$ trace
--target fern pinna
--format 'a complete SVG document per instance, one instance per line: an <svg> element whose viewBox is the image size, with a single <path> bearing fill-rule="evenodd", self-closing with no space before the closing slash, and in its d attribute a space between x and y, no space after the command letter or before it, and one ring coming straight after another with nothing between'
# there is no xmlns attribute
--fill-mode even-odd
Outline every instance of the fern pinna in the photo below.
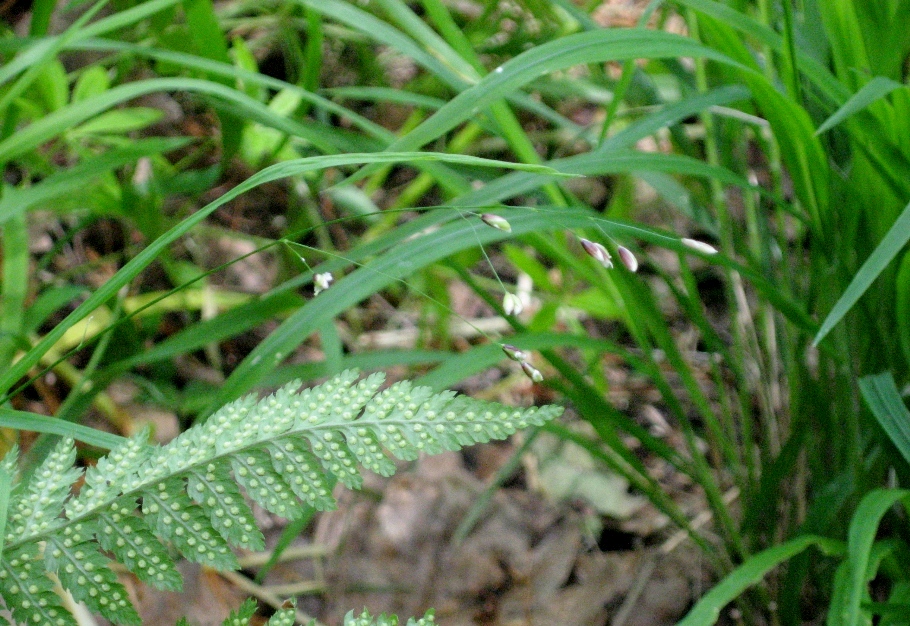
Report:
<svg viewBox="0 0 910 626"><path fill-rule="evenodd" d="M251 395L227 405L165 446L149 445L146 432L129 439L83 473L74 467L75 452L73 440L63 439L29 478L12 487L0 570L0 593L17 623L47 625L76 625L59 594L52 574L74 598L116 624L139 624L139 617L108 564L110 558L122 563L141 580L159 588L177 590L183 584L166 543L190 560L222 570L238 567L231 545L259 551L265 544L239 486L264 509L293 520L310 506L322 510L333 508L332 485L336 480L353 489L361 486L360 465L387 477L396 467L384 450L403 460L505 437L519 429L541 424L562 412L558 406L516 409L399 382L379 392L384 377L378 373L359 380L357 372L347 371L319 386L301 391L299 380L260 400ZM15 450L3 460L1 469L13 474L16 465ZM77 495L70 495L74 484L85 477Z"/></svg>

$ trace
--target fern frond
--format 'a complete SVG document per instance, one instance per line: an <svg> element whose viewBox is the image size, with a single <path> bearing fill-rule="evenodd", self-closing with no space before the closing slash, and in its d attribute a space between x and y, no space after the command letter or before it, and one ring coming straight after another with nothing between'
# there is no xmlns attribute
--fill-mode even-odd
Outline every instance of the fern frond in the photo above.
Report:
<svg viewBox="0 0 910 626"><path fill-rule="evenodd" d="M343 626L399 626L399 620L397 616L383 614L373 617L365 608L361 614L355 615L352 611L345 615ZM423 617L418 619L412 618L408 619L406 626L431 626L435 625L434 613L431 609Z"/></svg>
<svg viewBox="0 0 910 626"><path fill-rule="evenodd" d="M66 626L74 623L55 590L56 581L95 612L116 623L139 624L139 619L100 548L148 584L164 589L178 590L182 584L169 547L193 561L224 570L238 567L230 546L261 549L264 541L239 487L263 508L289 519L301 516L308 506L323 510L335 507L331 486L337 481L352 489L362 485L361 466L386 476L396 469L388 454L405 460L511 435L518 429L538 425L562 412L559 407L515 409L400 382L380 392L383 376L375 374L359 380L356 372L348 371L319 386L301 391L299 380L260 400L250 395L224 407L202 424L191 428L164 447L147 444L147 432L132 437L84 473L73 467L75 452L72 440L62 439L31 477L13 490L0 569L0 594L18 622ZM276 612L269 624L293 623L292 610L288 617ZM1 463L13 470L16 457L8 455ZM77 496L69 496L78 479L85 478Z"/></svg>
<svg viewBox="0 0 910 626"><path fill-rule="evenodd" d="M294 626L296 618L296 612L294 608L295 604L286 602L285 605L288 608L283 608L275 612L269 620L266 626Z"/></svg>
<svg viewBox="0 0 910 626"><path fill-rule="evenodd" d="M257 602L251 599L247 599L235 610L231 612L227 619L223 622L222 626L249 626L249 622L255 614L257 607Z"/></svg>
<svg viewBox="0 0 910 626"><path fill-rule="evenodd" d="M9 475L15 475L17 467L19 448L15 443L0 462L0 470L6 471Z"/></svg>

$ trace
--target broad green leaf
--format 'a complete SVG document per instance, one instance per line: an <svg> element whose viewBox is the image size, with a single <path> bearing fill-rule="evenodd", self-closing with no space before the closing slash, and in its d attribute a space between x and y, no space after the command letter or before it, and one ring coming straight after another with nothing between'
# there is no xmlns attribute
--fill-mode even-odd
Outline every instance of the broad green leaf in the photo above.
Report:
<svg viewBox="0 0 910 626"><path fill-rule="evenodd" d="M212 0L183 0L184 11L191 36L199 52L203 56L226 63L230 62L227 43L214 11Z"/></svg>
<svg viewBox="0 0 910 626"><path fill-rule="evenodd" d="M859 386L865 400L871 411L890 439L907 462L910 464L910 414L905 405L891 373L866 376L860 379Z"/></svg>
<svg viewBox="0 0 910 626"><path fill-rule="evenodd" d="M91 65L80 73L73 89L71 98L72 102L77 102L99 95L110 88L110 82L107 69L100 65Z"/></svg>
<svg viewBox="0 0 910 626"><path fill-rule="evenodd" d="M36 77L33 88L38 93L42 100L46 111L53 112L65 106L69 98L69 88L65 69L59 60L53 59L45 63L41 71Z"/></svg>
<svg viewBox="0 0 910 626"><path fill-rule="evenodd" d="M69 137L77 137L96 134L124 134L144 128L154 123L162 118L163 112L159 109L144 107L133 107L122 109L117 109L104 112L68 132Z"/></svg>
<svg viewBox="0 0 910 626"><path fill-rule="evenodd" d="M814 345L818 345L830 331L846 314L855 304L884 269L900 252L910 240L910 204L908 204L880 243L861 267L823 322L813 341Z"/></svg>

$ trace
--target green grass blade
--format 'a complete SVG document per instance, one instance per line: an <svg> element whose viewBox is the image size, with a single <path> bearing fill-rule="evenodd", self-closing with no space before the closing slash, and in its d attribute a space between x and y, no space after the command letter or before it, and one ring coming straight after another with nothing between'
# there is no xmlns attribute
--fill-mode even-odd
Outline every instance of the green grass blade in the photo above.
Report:
<svg viewBox="0 0 910 626"><path fill-rule="evenodd" d="M228 45L215 13L212 0L182 0L185 17L192 41L200 55L223 63L232 62L228 53ZM222 143L222 162L224 168L240 147L245 119L223 111L218 111ZM220 79L222 83L229 87L233 86L228 79Z"/></svg>
<svg viewBox="0 0 910 626"><path fill-rule="evenodd" d="M348 121L371 137L375 137L380 143L376 144L364 141L363 145L351 146L349 141L333 150L331 144L342 141L343 136L313 124L305 126L284 118L274 116L272 111L255 101L235 98L237 112L255 121L259 121L290 134L309 138L329 152L343 151L354 152L378 151L396 139L393 133L346 108L293 84L254 72L246 71L238 67L183 53L104 40L91 40L68 48L75 49L101 51L115 51L152 58L199 70L214 76L229 77L247 84L257 85L273 89L289 91L300 97L303 101ZM456 174L439 162L425 161L418 164L421 169L431 174L441 183L448 181L450 185Z"/></svg>
<svg viewBox="0 0 910 626"><path fill-rule="evenodd" d="M126 441L123 437L56 418L43 415L0 407L0 427L69 437L99 448L112 449Z"/></svg>
<svg viewBox="0 0 910 626"><path fill-rule="evenodd" d="M564 173L582 176L597 176L634 173L647 171L680 174L709 179L717 179L723 183L766 195L765 191L753 185L746 179L725 168L711 165L684 155L627 151L623 150L606 153L592 152L547 162L553 169ZM482 188L458 197L453 203L458 206L484 206L520 196L541 186L548 179L540 175L507 175L489 183Z"/></svg>
<svg viewBox="0 0 910 626"><path fill-rule="evenodd" d="M261 382L263 387L278 387L295 380L312 380L331 376L347 369L356 369L367 373L405 365L420 366L436 365L446 362L452 355L451 351L409 350L379 350L354 354L344 354L337 371L324 361L282 366L270 371Z"/></svg>
<svg viewBox="0 0 910 626"><path fill-rule="evenodd" d="M453 53L466 60L471 68L477 71L478 78L481 74L486 73L472 42L452 16L448 8L441 0L422 0L421 4L428 18L437 28L447 44L452 47ZM431 45L429 49L434 49Z"/></svg>
<svg viewBox="0 0 910 626"><path fill-rule="evenodd" d="M746 36L757 39L761 43L781 55L785 54L785 41L783 37L764 24L753 19L728 5L712 0L675 0L676 4L689 7L701 13L715 18ZM827 106L836 106L846 101L851 95L849 89L840 82L832 73L810 54L797 48L796 59L798 68L821 92L825 97Z"/></svg>
<svg viewBox="0 0 910 626"><path fill-rule="evenodd" d="M499 241L505 238L535 231L545 232L565 228L590 226L590 213L568 210L560 214L560 221L553 221L551 212L515 210L509 211L502 210L497 212L509 221L513 232L508 234L493 228L478 228L476 222L461 220L447 224L432 232L427 232L403 242L365 266L338 280L326 294L325 298L318 298L308 303L285 321L253 350L224 383L216 400L210 408L215 409L225 403L225 398L234 398L254 387L269 371L280 363L326 319L333 317L379 290L403 280L422 268L462 250ZM605 221L601 224L605 230L615 232L629 228ZM453 218L461 214L452 211Z"/></svg>
<svg viewBox="0 0 910 626"><path fill-rule="evenodd" d="M495 366L503 360L502 348L497 344L485 344L458 355L450 356L431 372L418 379L415 383L435 389L446 389L473 375ZM508 342L523 350L535 350L546 353L555 348L569 347L596 350L605 353L620 355L634 368L653 379L653 372L646 371L646 367L618 345L608 341L595 339L582 335L542 332L529 332L508 336ZM597 406L592 412L610 422L609 427L623 430L642 442L643 446L683 471L692 471L684 468L687 464L677 452L621 413L610 408ZM597 393L592 393L589 397L593 398ZM571 395L571 390L565 393Z"/></svg>
<svg viewBox="0 0 910 626"><path fill-rule="evenodd" d="M391 32L386 24L379 31L366 25L376 18L345 3L341 4L333 0L318 3L318 10L325 11L334 6L344 15L337 15L336 19L343 17L345 23L374 39L399 50L410 56L433 72L456 90L464 89L467 84L476 84L484 70L479 58L473 52L468 58L462 59L450 45L428 26L401 0L376 0L375 5L380 7L407 32L407 36L397 32ZM505 102L497 99L489 103L489 115L498 127L518 160L529 163L536 163L541 160L533 144L512 111ZM552 202L559 204L563 202L562 193L554 186L549 184L545 188ZM440 61L451 69L449 78L439 68ZM429 61L420 61L428 54ZM409 35L416 43L410 43Z"/></svg>
<svg viewBox="0 0 910 626"><path fill-rule="evenodd" d="M910 239L910 203L902 212L881 242L861 267L823 322L813 341L813 345L818 345L831 330L846 314L855 304L889 263L898 255Z"/></svg>
<svg viewBox="0 0 910 626"><path fill-rule="evenodd" d="M859 387L868 406L892 442L910 465L910 414L905 405L891 373L884 373L860 378Z"/></svg>
<svg viewBox="0 0 910 626"><path fill-rule="evenodd" d="M716 623L723 608L749 587L758 583L775 567L812 546L817 546L824 554L835 555L844 553L843 543L822 537L811 535L805 535L765 550L753 556L723 579L701 598L677 626L708 626Z"/></svg>
<svg viewBox="0 0 910 626"><path fill-rule="evenodd" d="M230 62L228 51L228 45L220 27L213 7L212 0L183 0L183 6L187 25L197 49L205 57L226 63Z"/></svg>
<svg viewBox="0 0 910 626"><path fill-rule="evenodd" d="M900 83L882 76L876 76L846 102L817 129L816 135L822 134L839 124L847 118L886 96L897 89L906 87Z"/></svg>
<svg viewBox="0 0 910 626"><path fill-rule="evenodd" d="M733 73L749 86L755 103L769 123L780 149L780 153L792 179L795 194L811 218L816 234L820 237L830 236L833 218L830 200L830 170L827 155L818 137L814 135L815 125L806 109L780 92L777 86L761 73L751 51L732 28L724 23L709 17L699 19L698 33L708 42L739 62L740 66L733 68Z"/></svg>
<svg viewBox="0 0 910 626"><path fill-rule="evenodd" d="M323 50L324 38L323 21L320 15L314 11L308 10L304 12L307 25L307 39L304 52L304 64L303 73L299 80L300 86L309 91L319 90L321 74L323 69Z"/></svg>
<svg viewBox="0 0 910 626"><path fill-rule="evenodd" d="M305 102L340 117L371 136L390 141L395 136L383 127L332 101L296 85L259 73L246 70L241 67L181 52L102 39L92 39L66 48L93 51L108 51L140 56L172 63L179 66L205 72L210 75L233 79L248 84L264 87L278 91L288 91L299 97ZM332 90L326 90L330 95Z"/></svg>
<svg viewBox="0 0 910 626"><path fill-rule="evenodd" d="M396 88L372 86L350 86L348 87L336 87L323 89L321 93L338 98L360 100L371 102L379 102L394 103L432 110L440 109L446 103L443 99Z"/></svg>
<svg viewBox="0 0 910 626"><path fill-rule="evenodd" d="M902 499L910 505L910 491L906 490L889 489L872 491L863 498L852 518L848 535L848 554L849 574L847 580L849 586L846 604L843 610L842 620L845 626L859 626L862 612L861 602L868 593L867 586L871 574L867 571L879 524L884 514Z"/></svg>
<svg viewBox="0 0 910 626"><path fill-rule="evenodd" d="M472 66L457 58L449 58L453 53L446 54L432 43L439 37L426 28L411 29L424 44L423 48L410 37L367 12L337 0L295 0L340 22L384 46L394 49L411 58L454 91L461 91L478 82L479 74ZM579 129L569 120L544 104L524 94L510 94L507 98L523 109L541 117L576 135ZM449 44L444 44L443 49L450 49ZM500 118L501 114L493 116Z"/></svg>
<svg viewBox="0 0 910 626"><path fill-rule="evenodd" d="M0 160L10 160L27 152L94 116L121 103L149 93L169 91L186 91L213 96L236 105L252 120L268 125L310 142L325 152L337 152L334 135L322 132L310 125L303 124L278 115L265 105L234 89L210 81L187 78L161 78L134 82L114 88L106 92L70 105L38 120L0 143Z"/></svg>
<svg viewBox="0 0 910 626"><path fill-rule="evenodd" d="M171 359L183 354L200 349L207 345L220 342L236 336L270 320L288 314L303 304L303 300L298 294L284 290L279 292L272 293L224 312L210 319L198 321L146 350L125 359L112 363L105 368L106 376L126 371L135 367Z"/></svg>
<svg viewBox="0 0 910 626"><path fill-rule="evenodd" d="M452 71L458 75L466 78L468 82L473 83L480 79L479 64L471 62L475 60L464 55L473 53L470 45L463 48L464 53L460 54L444 39L440 36L421 19L401 0L374 0L374 4L381 7L384 12L398 23L400 27L427 50L432 51L435 56L451 67Z"/></svg>
<svg viewBox="0 0 910 626"><path fill-rule="evenodd" d="M52 13L56 4L56 0L35 0L32 6L32 12L29 30L29 34L34 37L38 37L46 35L49 27Z"/></svg>
<svg viewBox="0 0 910 626"><path fill-rule="evenodd" d="M127 27L183 2L183 0L148 0L124 10L118 11L91 24L82 30L80 37L85 38L96 37Z"/></svg>
<svg viewBox="0 0 910 626"><path fill-rule="evenodd" d="M0 85L6 83L19 73L28 69L39 63L42 58L56 50L59 45L65 48L90 37L97 37L109 32L128 26L143 19L177 4L183 0L149 0L129 9L117 12L81 29L74 29L56 37L41 39L17 57L0 68Z"/></svg>
<svg viewBox="0 0 910 626"><path fill-rule="evenodd" d="M504 354L497 343L474 347L462 354L452 355L433 370L416 380L415 384L429 387L435 390L447 389L471 376L478 374L502 362ZM509 336L507 342L523 350L532 350L536 351L567 347L588 348L606 353L617 353L622 351L621 347L612 342L568 333L529 332Z"/></svg>
<svg viewBox="0 0 910 626"><path fill-rule="evenodd" d="M729 104L749 97L749 91L740 85L722 87L705 93L699 94L665 107L635 122L607 139L595 150L590 153L553 161L557 170L578 163L578 174L597 175L649 170L633 163L638 157L630 150L624 152L631 160L625 163L623 158L616 159L618 151L630 148L639 140L711 107ZM541 186L547 181L541 177L516 173L503 176L489 182L481 188L458 197L453 203L465 206L491 204L515 197ZM702 171L709 177L716 172L726 180L732 174L726 170L722 172L716 169ZM743 182L742 178L737 178L735 184ZM643 165L652 162L647 159Z"/></svg>
<svg viewBox="0 0 910 626"><path fill-rule="evenodd" d="M19 78L0 98L0 111L7 113L9 106L28 89L45 69L47 65L55 61L60 50L65 47L67 43L79 37L81 28L102 8L107 4L107 0L101 0L86 12L61 35L50 40L46 44L42 42L21 56L28 57L34 55L34 51L38 52L37 58L28 61L24 64L15 60L9 64L12 68L5 69L17 72L21 69L25 71Z"/></svg>
<svg viewBox="0 0 910 626"><path fill-rule="evenodd" d="M690 39L663 32L635 29L610 29L570 35L535 47L506 62L473 86L460 93L424 122L390 146L388 150L417 149L475 116L484 108L519 90L528 83L545 74L577 65L638 58L707 57L723 63L739 65L727 57ZM348 181L349 182L370 174L370 167Z"/></svg>
<svg viewBox="0 0 910 626"><path fill-rule="evenodd" d="M0 299L0 334L0 368L9 366L15 353L17 340L21 337L26 299L28 294L29 270L29 235L25 217L21 215L4 225L2 236L2 299Z"/></svg>
<svg viewBox="0 0 910 626"><path fill-rule="evenodd" d="M5 393L38 362L66 331L88 315L134 278L176 240L188 232L218 208L247 191L262 184L311 171L354 164L439 161L470 165L525 169L532 171L549 170L545 166L519 164L496 161L463 155L432 153L381 153L377 154L351 154L310 157L283 162L260 171L181 222L157 239L139 253L52 330L31 350L0 376L0 391Z"/></svg>
<svg viewBox="0 0 910 626"><path fill-rule="evenodd" d="M895 286L895 312L897 320L906 320L910 319L910 251L904 254L897 274ZM899 324L897 330L899 337L900 343L906 363L910 363L910 324Z"/></svg>
<svg viewBox="0 0 910 626"><path fill-rule="evenodd" d="M295 0L295 2L320 13L359 31L369 32L370 36L394 49L399 50L456 90L461 89L476 81L476 76L462 74L451 66L448 60L428 52L410 37L369 13L350 4L339 0Z"/></svg>
<svg viewBox="0 0 910 626"><path fill-rule="evenodd" d="M76 299L82 297L89 291L88 287L68 284L64 283L59 286L47 288L33 300L23 323L23 331L27 333L35 333L52 314Z"/></svg>
<svg viewBox="0 0 910 626"><path fill-rule="evenodd" d="M272 549L269 558L258 570L254 579L256 583L261 583L266 577L269 572L280 562L280 558L288 548L296 542L300 535L304 532L318 512L317 510L306 504L304 504L299 515L296 519L288 521L287 525L283 529L277 541Z"/></svg>

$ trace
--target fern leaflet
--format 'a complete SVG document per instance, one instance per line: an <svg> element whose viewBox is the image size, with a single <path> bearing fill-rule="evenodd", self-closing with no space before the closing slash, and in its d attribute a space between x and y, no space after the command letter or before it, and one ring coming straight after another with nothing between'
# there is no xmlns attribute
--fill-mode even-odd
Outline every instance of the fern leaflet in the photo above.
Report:
<svg viewBox="0 0 910 626"><path fill-rule="evenodd" d="M271 512L292 520L305 512L307 505L323 511L333 507L331 487L336 480L353 489L362 484L359 466L387 476L396 469L387 454L406 460L493 439L503 439L519 429L541 424L562 412L560 407L515 409L400 382L379 392L384 377L378 373L359 380L357 372L346 371L318 387L302 390L297 380L262 400L249 396L231 403L163 447L148 444L146 432L131 438L84 472L73 467L75 455L73 440L63 439L29 478L13 486L0 565L0 593L14 618L22 623L64 626L75 625L55 586L57 582L91 609L114 623L139 624L139 617L108 564L110 557L123 564L140 579L161 589L177 590L183 585L168 546L189 559L221 570L238 567L231 546L261 550L264 542L238 484L252 500ZM15 465L15 450L0 465L10 471ZM79 479L84 479L77 495L69 495Z"/></svg>

